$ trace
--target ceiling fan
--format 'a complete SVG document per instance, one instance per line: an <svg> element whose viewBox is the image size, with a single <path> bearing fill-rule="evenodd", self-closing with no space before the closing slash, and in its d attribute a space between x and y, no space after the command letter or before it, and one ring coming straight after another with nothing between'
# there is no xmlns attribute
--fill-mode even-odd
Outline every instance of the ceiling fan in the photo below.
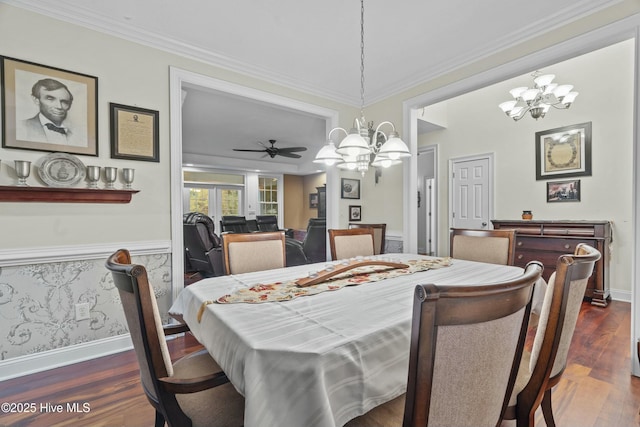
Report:
<svg viewBox="0 0 640 427"><path fill-rule="evenodd" d="M279 148L275 147L276 139L272 139L268 141L271 145L270 147L266 145L259 141L257 143L265 148L260 150L256 149L233 149L233 151L254 152L264 152L268 154L272 159L277 155L285 157L294 158L301 158L301 155L294 153L297 152L305 151L308 149L305 147L297 147Z"/></svg>

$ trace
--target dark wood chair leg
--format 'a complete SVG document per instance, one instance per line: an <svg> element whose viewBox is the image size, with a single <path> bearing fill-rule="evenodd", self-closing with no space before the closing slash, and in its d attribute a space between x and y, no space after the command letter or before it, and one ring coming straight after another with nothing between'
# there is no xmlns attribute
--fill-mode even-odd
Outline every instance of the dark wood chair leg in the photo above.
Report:
<svg viewBox="0 0 640 427"><path fill-rule="evenodd" d="M551 399L551 388L545 391L541 404L543 414L547 427L555 427L555 421L553 415Z"/></svg>
<svg viewBox="0 0 640 427"><path fill-rule="evenodd" d="M155 423L155 427L164 427L165 425L165 420L163 415L158 411L156 411Z"/></svg>

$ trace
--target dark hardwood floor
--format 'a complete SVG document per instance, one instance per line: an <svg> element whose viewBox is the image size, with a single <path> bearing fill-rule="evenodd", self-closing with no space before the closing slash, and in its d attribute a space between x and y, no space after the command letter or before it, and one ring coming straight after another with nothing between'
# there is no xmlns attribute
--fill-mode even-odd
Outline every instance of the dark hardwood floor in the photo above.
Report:
<svg viewBox="0 0 640 427"><path fill-rule="evenodd" d="M139 380L137 364L134 354L130 351L6 381L0 384L0 403L9 403L13 408L34 412L12 413L0 412L0 426L110 426L154 426L154 411L144 396ZM640 426L640 379L630 375L630 304L613 301L607 309L583 304L570 352L568 366L561 382L553 391L554 412L558 427ZM201 347L194 338L189 335L170 341L169 346L173 357L178 358ZM535 425L546 425L539 410ZM504 422L503 426L515 426L515 421ZM534 331L529 331L529 346Z"/></svg>

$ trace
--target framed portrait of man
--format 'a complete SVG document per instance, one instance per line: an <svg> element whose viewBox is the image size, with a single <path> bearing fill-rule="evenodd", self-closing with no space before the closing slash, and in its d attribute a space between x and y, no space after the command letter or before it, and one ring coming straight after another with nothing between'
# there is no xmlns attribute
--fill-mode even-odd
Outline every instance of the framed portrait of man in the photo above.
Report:
<svg viewBox="0 0 640 427"><path fill-rule="evenodd" d="M0 66L2 86L1 96L3 132L1 147L98 156L97 109L97 78L92 76L7 57L0 57Z"/></svg>

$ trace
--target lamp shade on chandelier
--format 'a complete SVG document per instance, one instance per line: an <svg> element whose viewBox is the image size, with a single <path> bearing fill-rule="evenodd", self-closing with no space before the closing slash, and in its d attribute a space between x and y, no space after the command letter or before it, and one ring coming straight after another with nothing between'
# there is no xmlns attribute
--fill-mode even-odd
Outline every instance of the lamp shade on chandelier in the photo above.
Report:
<svg viewBox="0 0 640 427"><path fill-rule="evenodd" d="M573 85L565 84L560 85L553 82L555 75L551 74L541 74L539 71L532 74L534 78L534 84L533 88L525 87L518 87L511 90L510 93L514 99L499 104L499 108L508 116L517 121L522 119L528 111L533 119L543 118L551 107L558 109L567 109L571 106L579 92L572 91Z"/></svg>
<svg viewBox="0 0 640 427"><path fill-rule="evenodd" d="M376 167L388 167L402 162L401 158L412 156L407 146L400 138L392 122L384 121L377 126L375 130L372 129L373 123L368 124L364 116L364 0L361 0L361 91L361 117L354 119L354 126L348 133L344 128L338 127L333 129L329 132L326 145L320 149L313 162L330 166L335 165L339 168L349 170L357 170L364 176L370 165ZM331 138L335 131L341 131L346 135L337 148ZM382 132L381 128L387 125L392 128L388 135Z"/></svg>

